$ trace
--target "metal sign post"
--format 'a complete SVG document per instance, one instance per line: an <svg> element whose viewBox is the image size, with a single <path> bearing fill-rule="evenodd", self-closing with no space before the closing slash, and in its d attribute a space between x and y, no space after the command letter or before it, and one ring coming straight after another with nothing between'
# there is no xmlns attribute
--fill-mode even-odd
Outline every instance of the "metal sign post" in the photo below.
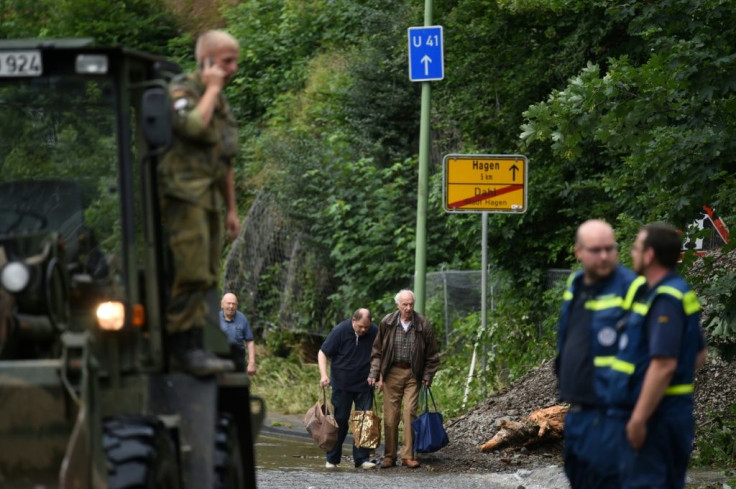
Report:
<svg viewBox="0 0 736 489"><path fill-rule="evenodd" d="M441 80L444 76L444 68L442 38L442 28L438 26L432 26L432 0L425 0L425 14L424 19L425 27L419 27L409 28L408 38L409 46L409 63L410 81L422 81L418 177L415 267L414 279L415 311L424 314L426 275L426 213L428 198L428 175L430 144L430 101L431 87L430 80Z"/></svg>
<svg viewBox="0 0 736 489"><path fill-rule="evenodd" d="M471 362L462 404L462 408L465 409L470 389L470 384L472 380L477 360L477 348L483 333L486 330L487 322L486 318L487 314L486 308L487 298L487 231L488 212L482 212L482 254L481 293L481 325L474 343Z"/></svg>
<svg viewBox="0 0 736 489"><path fill-rule="evenodd" d="M524 155L495 155L481 154L477 155L451 154L443 158L444 175L443 202L446 213L482 213L482 243L481 326L475 342L462 405L465 408L477 360L477 347L486 328L487 278L487 221L489 213L498 213L521 214L527 211L528 159Z"/></svg>

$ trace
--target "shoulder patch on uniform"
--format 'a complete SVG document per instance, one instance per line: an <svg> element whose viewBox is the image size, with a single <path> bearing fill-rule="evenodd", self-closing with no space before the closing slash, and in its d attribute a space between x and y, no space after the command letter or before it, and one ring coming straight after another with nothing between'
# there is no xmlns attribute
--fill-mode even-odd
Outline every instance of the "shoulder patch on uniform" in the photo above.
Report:
<svg viewBox="0 0 736 489"><path fill-rule="evenodd" d="M658 318L658 323L665 323L669 322L669 317L665 315L660 315Z"/></svg>
<svg viewBox="0 0 736 489"><path fill-rule="evenodd" d="M607 327L602 329L598 332L597 339L600 344L605 347L609 347L615 345L617 335L615 329L610 327Z"/></svg>
<svg viewBox="0 0 736 489"><path fill-rule="evenodd" d="M174 101L174 102L173 106L175 110L180 110L185 109L188 105L188 100L185 98L179 98Z"/></svg>

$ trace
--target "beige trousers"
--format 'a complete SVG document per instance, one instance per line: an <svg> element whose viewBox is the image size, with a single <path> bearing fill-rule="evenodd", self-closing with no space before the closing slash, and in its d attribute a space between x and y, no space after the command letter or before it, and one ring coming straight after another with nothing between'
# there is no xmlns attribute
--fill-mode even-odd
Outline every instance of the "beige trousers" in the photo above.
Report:
<svg viewBox="0 0 736 489"><path fill-rule="evenodd" d="M396 461L398 437L399 414L403 423L403 433L401 459L413 459L413 434L410 423L417 417L417 402L420 386L409 368L391 367L386 378L383 379L384 400L383 405L384 410L385 458ZM403 410L401 409L403 400Z"/></svg>

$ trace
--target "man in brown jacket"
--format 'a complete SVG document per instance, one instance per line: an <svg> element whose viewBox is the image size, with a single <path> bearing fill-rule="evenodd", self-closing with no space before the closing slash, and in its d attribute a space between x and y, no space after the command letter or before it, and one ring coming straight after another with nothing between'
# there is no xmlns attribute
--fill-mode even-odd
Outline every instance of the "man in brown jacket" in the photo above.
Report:
<svg viewBox="0 0 736 489"><path fill-rule="evenodd" d="M384 317L379 326L379 330L373 345L368 383L384 390L384 418L385 446L384 457L381 467L388 468L396 465L397 455L399 413L403 424L403 437L401 455L403 465L409 468L419 467L419 462L414 460L412 422L417 416L417 401L421 384L429 386L439 366L439 356L434 333L428 321L414 310L415 297L412 291L403 289L394 297L398 310Z"/></svg>

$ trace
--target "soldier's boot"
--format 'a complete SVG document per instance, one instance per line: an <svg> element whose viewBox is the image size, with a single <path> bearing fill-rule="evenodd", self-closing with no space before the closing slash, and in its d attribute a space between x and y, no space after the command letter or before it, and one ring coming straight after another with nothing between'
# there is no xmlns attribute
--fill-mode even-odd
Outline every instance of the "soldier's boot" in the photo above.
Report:
<svg viewBox="0 0 736 489"><path fill-rule="evenodd" d="M230 360L222 359L210 352L205 350L203 346L203 329L195 327L187 331L178 333L171 335L172 345L171 363L172 369L183 371L198 377L202 377L224 372L229 372L234 371L235 367L234 363Z"/></svg>

